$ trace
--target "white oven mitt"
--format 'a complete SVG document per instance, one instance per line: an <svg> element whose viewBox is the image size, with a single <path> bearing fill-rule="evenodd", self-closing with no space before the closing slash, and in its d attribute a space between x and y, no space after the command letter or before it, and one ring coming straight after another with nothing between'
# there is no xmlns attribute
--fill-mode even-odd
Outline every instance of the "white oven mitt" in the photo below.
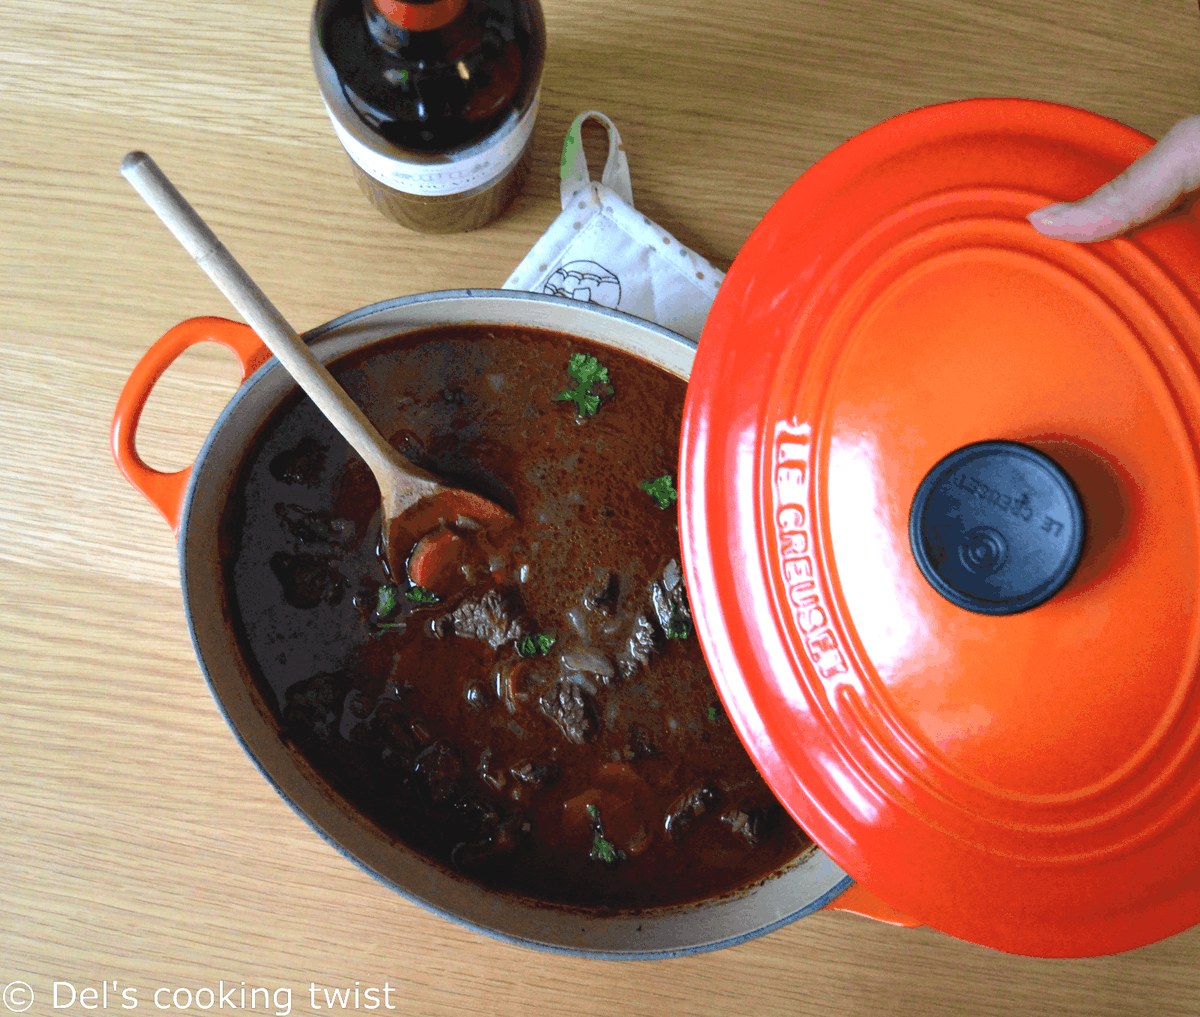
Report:
<svg viewBox="0 0 1200 1017"><path fill-rule="evenodd" d="M528 253L503 288L555 294L607 306L650 320L697 341L724 274L634 209L629 166L618 131L609 118L593 110L577 117L566 134L561 165L562 213ZM582 124L591 117L605 124L609 138L608 157L599 183L591 181L581 137Z"/></svg>

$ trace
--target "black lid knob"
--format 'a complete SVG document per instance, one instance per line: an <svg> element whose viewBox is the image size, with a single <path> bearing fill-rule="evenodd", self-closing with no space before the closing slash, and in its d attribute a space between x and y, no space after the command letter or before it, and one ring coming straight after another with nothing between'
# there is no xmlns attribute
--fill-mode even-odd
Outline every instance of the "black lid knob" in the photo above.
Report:
<svg viewBox="0 0 1200 1017"><path fill-rule="evenodd" d="M936 591L951 602L972 612L995 615L1017 613L1037 606L1054 596L1067 583L1079 562L1085 537L1085 522L1080 497L1066 473L1046 455L1027 445L1010 441L987 441L964 446L938 462L923 480L914 498L909 521L910 545L919 568Z"/></svg>

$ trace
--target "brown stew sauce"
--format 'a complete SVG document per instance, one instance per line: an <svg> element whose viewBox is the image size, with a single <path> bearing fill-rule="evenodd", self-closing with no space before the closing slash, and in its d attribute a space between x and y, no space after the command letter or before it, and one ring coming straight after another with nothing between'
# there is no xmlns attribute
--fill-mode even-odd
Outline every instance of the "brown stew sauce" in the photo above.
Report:
<svg viewBox="0 0 1200 1017"><path fill-rule="evenodd" d="M636 358L568 336L530 329L456 326L423 331L341 359L331 370L391 442L422 468L498 502L520 520L499 544L452 520L453 537L471 549L458 567L461 590L433 604L419 603L405 576L392 583L379 554L379 495L370 472L305 397L293 397L266 422L245 464L222 528L231 601L246 655L277 706L284 734L341 794L386 832L429 858L494 886L548 902L605 910L632 910L687 903L732 892L763 879L799 855L810 843L766 788L721 708L694 631L682 581L676 507L661 508L640 483L675 474L685 383ZM577 385L565 368L574 352L594 356L608 369L611 386L593 385L604 401L591 417L556 396Z"/></svg>

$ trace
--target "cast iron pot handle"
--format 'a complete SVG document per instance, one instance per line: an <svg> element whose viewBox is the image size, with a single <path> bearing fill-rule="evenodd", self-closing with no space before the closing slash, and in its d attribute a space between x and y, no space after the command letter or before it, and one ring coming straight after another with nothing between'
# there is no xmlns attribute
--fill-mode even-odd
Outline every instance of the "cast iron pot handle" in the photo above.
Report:
<svg viewBox="0 0 1200 1017"><path fill-rule="evenodd" d="M181 323L164 334L146 353L131 373L117 402L111 429L111 446L117 465L126 478L163 514L174 533L178 534L180 516L192 466L173 473L164 473L148 467L137 453L135 440L137 427L146 402L156 382L172 363L187 349L201 342L216 342L233 352L241 364L243 382L270 358L270 353L249 326L220 317L197 317Z"/></svg>

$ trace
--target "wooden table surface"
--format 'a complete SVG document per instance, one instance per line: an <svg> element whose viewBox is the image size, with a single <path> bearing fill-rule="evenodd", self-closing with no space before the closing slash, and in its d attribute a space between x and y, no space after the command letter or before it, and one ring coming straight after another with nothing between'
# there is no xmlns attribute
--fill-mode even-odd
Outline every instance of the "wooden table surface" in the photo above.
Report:
<svg viewBox="0 0 1200 1017"><path fill-rule="evenodd" d="M0 986L22 980L35 992L32 1014L84 1014L91 997L52 993L108 983L110 1011L128 986L146 1011L156 988L268 987L274 1012L312 1013L310 984L323 1011L325 989L390 985L397 1014L428 1014L1200 1014L1200 928L1123 956L1064 962L1009 957L924 929L906 932L852 916L821 914L736 948L682 960L635 963L578 960L516 948L456 927L389 892L335 852L280 799L237 745L200 677L182 612L174 540L163 520L118 474L107 447L116 396L139 357L171 324L200 313L233 316L217 292L116 172L126 150L150 150L295 326L304 330L369 302L432 289L499 286L558 212L557 162L565 126L586 108L608 112L624 134L638 208L723 268L787 184L834 146L882 119L925 104L977 96L1022 96L1084 106L1159 137L1178 117L1200 111L1200 15L1194 0L690 0L544 0L550 43L532 179L508 216L476 234L420 238L384 221L357 192L320 101L307 51L309 5L298 0L6 0L0 36L0 401ZM187 465L238 382L231 357L207 348L186 353L157 387L140 434L143 456L160 469Z"/></svg>

